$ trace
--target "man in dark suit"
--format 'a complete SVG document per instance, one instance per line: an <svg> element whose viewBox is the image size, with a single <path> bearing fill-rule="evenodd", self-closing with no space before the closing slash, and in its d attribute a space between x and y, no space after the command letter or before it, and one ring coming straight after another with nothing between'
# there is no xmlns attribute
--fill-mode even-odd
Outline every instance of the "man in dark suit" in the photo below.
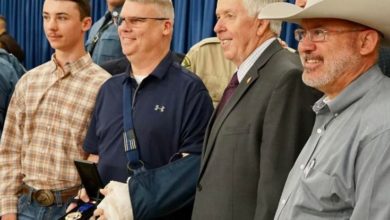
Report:
<svg viewBox="0 0 390 220"><path fill-rule="evenodd" d="M280 30L280 23L257 19L257 14L266 3L276 2L273 0L261 2L252 0L218 0L216 12L218 21L214 29L224 51L224 56L238 66L237 71L225 92L217 109L213 115L206 132L200 173L192 218L194 220L212 219L234 220L238 219L243 220L249 219L268 220L273 218L286 178L295 160L310 134L314 120L314 114L310 108L321 95L305 86L301 79L302 68L297 55L281 47L276 38Z"/></svg>

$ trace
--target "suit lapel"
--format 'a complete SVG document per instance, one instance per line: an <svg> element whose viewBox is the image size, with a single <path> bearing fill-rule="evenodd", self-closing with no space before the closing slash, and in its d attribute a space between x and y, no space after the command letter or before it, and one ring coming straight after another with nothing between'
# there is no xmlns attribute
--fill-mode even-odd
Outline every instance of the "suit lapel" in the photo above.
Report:
<svg viewBox="0 0 390 220"><path fill-rule="evenodd" d="M261 76L261 69L276 52L282 49L278 42L275 40L260 56L258 59L250 69L238 86L230 100L229 100L221 111L219 115L216 115L216 111L214 111L207 129L204 144L205 148L204 148L202 164L201 163L200 177L201 177L207 164L211 154L214 148L216 139L220 131L221 127L228 116L249 89L254 82Z"/></svg>

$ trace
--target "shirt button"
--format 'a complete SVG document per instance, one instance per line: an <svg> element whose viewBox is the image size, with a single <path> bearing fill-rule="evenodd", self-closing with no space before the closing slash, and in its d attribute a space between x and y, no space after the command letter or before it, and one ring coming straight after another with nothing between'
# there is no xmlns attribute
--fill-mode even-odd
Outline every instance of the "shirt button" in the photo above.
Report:
<svg viewBox="0 0 390 220"><path fill-rule="evenodd" d="M202 186L199 182L197 185L197 188L199 192L202 191Z"/></svg>
<svg viewBox="0 0 390 220"><path fill-rule="evenodd" d="M340 114L337 113L335 113L334 116L336 117Z"/></svg>
<svg viewBox="0 0 390 220"><path fill-rule="evenodd" d="M300 168L302 171L305 167L305 165L303 163L301 166L300 164Z"/></svg>
<svg viewBox="0 0 390 220"><path fill-rule="evenodd" d="M317 129L317 133L320 134L322 133L322 130L321 129Z"/></svg>
<svg viewBox="0 0 390 220"><path fill-rule="evenodd" d="M286 199L282 199L281 202L282 205L285 205L286 203Z"/></svg>

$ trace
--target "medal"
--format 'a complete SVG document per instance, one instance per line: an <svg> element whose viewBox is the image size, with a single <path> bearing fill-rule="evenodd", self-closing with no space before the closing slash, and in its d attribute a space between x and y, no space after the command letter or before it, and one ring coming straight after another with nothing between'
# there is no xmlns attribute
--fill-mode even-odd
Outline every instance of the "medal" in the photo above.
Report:
<svg viewBox="0 0 390 220"><path fill-rule="evenodd" d="M86 204L81 205L78 209L77 211L69 213L70 214L66 215L65 220L74 220L81 219L83 215L83 211L84 212L88 210L93 207L94 207L94 205L89 203L84 203Z"/></svg>
<svg viewBox="0 0 390 220"><path fill-rule="evenodd" d="M65 217L65 220L76 220L81 218L82 217L82 213L78 211L70 213Z"/></svg>

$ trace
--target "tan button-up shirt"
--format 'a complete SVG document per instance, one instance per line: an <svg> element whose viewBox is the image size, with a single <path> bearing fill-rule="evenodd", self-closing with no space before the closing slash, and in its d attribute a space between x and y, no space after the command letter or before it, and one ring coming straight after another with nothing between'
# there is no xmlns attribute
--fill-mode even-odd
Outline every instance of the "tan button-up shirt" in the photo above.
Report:
<svg viewBox="0 0 390 220"><path fill-rule="evenodd" d="M205 85L208 90L213 102L214 107L216 107L220 101L220 100L225 89L236 69L236 66L231 62L226 59L223 54L223 51L220 45L220 41L215 37L205 39L194 45L186 55L185 59L183 61L182 65L189 70L193 72L201 78Z"/></svg>
<svg viewBox="0 0 390 220"><path fill-rule="evenodd" d="M71 187L80 183L77 172L73 164L73 160L87 157L82 149L82 145L90 120L91 113L94 107L97 94L100 87L110 75L91 61L91 55L87 54L75 62L66 64L63 71L56 63L55 56L48 62L26 73L20 80L17 85L9 106L0 146L0 207L1 215L8 213L16 213L18 191L23 182L37 189L61 189Z"/></svg>

